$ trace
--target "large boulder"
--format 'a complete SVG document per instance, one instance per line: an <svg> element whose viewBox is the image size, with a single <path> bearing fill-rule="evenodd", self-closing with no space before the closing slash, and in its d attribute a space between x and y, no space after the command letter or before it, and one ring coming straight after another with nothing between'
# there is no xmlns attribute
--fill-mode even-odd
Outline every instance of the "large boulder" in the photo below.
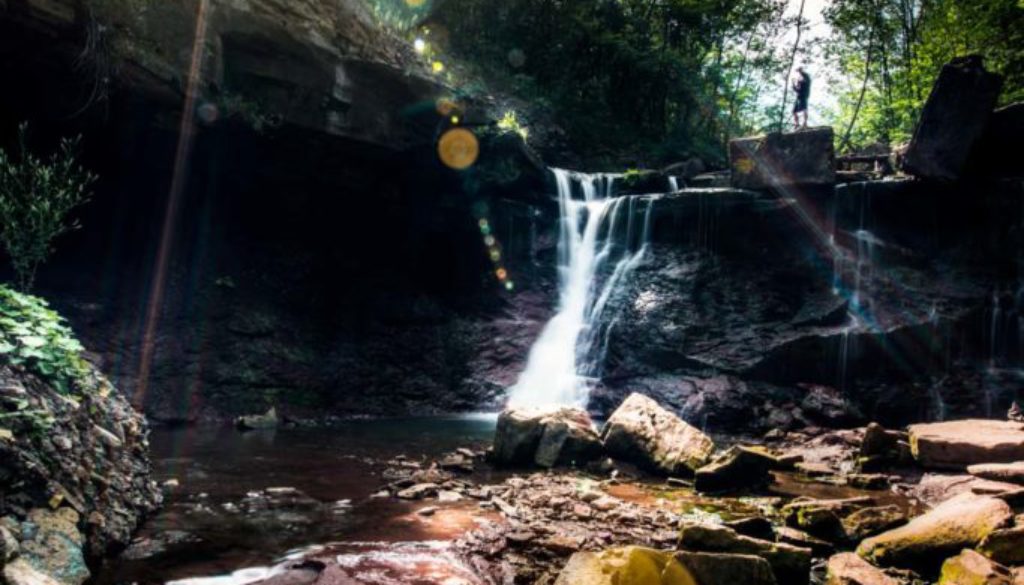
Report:
<svg viewBox="0 0 1024 585"><path fill-rule="evenodd" d="M1013 517L1013 512L1007 503L999 499L965 493L950 499L907 524L863 541L856 550L859 555L879 565L913 569L929 575L936 575L943 559L966 548L974 548L995 530L1006 527Z"/></svg>
<svg viewBox="0 0 1024 585"><path fill-rule="evenodd" d="M729 147L732 185L737 188L758 190L798 185L803 186L832 185L836 182L834 155L834 134L831 127L821 127L790 133L770 133L766 135L730 140Z"/></svg>
<svg viewBox="0 0 1024 585"><path fill-rule="evenodd" d="M774 574L779 583L796 585L808 583L812 556L812 550L783 543L771 542L741 535L728 527L708 524L684 524L681 529L679 543L680 549L692 551L751 555L764 558L772 568Z"/></svg>
<svg viewBox="0 0 1024 585"><path fill-rule="evenodd" d="M0 419L0 520L1 560L18 552L17 565L6 580L39 582L38 573L68 585L79 585L89 577L88 564L128 544L140 521L159 506L162 497L151 476L147 422L94 366L84 360L82 348L56 314L39 299L0 287L0 335L6 348L0 355L0 411L8 415Z"/></svg>
<svg viewBox="0 0 1024 585"><path fill-rule="evenodd" d="M571 557L555 582L555 585L694 585L706 585L696 580L693 575L668 553L641 547L630 546L608 549L602 552L578 552Z"/></svg>
<svg viewBox="0 0 1024 585"><path fill-rule="evenodd" d="M714 443L708 436L664 408L652 399L641 394L633 393L619 407L606 422L601 435L605 450L612 456L627 461L636 463L650 470L670 475L690 475L705 464L714 450Z"/></svg>
<svg viewBox="0 0 1024 585"><path fill-rule="evenodd" d="M963 420L913 425L909 427L912 454L919 464L927 468L946 469L963 469L971 465L986 463L1006 463L1024 460L1024 423L983 419L967 419Z"/></svg>
<svg viewBox="0 0 1024 585"><path fill-rule="evenodd" d="M580 408L517 408L504 410L498 419L492 454L493 461L500 465L536 465L548 468L556 466L586 463L600 456L602 450L600 439L587 413Z"/></svg>
<svg viewBox="0 0 1024 585"><path fill-rule="evenodd" d="M827 562L826 585L900 585L897 580L889 576L854 553L841 553L831 557Z"/></svg>
<svg viewBox="0 0 1024 585"><path fill-rule="evenodd" d="M738 445L732 447L708 464L695 471L695 488L701 492L714 492L739 489L753 489L765 487L771 482L770 471L778 465L777 459L759 448Z"/></svg>
<svg viewBox="0 0 1024 585"><path fill-rule="evenodd" d="M689 571L700 585L775 585L776 581L770 565L765 559L754 555L698 552L683 551L675 554L675 558Z"/></svg>
<svg viewBox="0 0 1024 585"><path fill-rule="evenodd" d="M1014 577L1011 570L972 550L964 550L960 554L945 561L942 567L938 585L1014 585Z"/></svg>
<svg viewBox="0 0 1024 585"><path fill-rule="evenodd" d="M943 180L954 180L961 176L974 146L985 130L992 111L996 105L1002 85L1001 76L986 71L981 57L976 55L958 58L943 66L923 109L912 139L903 158L903 170L918 177Z"/></svg>

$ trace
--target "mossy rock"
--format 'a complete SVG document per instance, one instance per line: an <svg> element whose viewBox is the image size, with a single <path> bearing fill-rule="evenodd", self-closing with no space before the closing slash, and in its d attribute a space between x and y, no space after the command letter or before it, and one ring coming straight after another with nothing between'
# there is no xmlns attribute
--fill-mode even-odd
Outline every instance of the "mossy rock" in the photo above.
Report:
<svg viewBox="0 0 1024 585"><path fill-rule="evenodd" d="M572 556L556 581L556 585L699 585L692 574L668 553L641 547L629 546L609 549L599 553L586 552L577 553Z"/></svg>

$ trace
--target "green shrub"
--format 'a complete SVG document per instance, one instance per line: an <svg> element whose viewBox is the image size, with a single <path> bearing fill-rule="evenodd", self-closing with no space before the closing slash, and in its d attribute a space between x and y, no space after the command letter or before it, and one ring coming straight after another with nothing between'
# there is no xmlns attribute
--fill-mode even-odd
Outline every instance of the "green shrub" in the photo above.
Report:
<svg viewBox="0 0 1024 585"><path fill-rule="evenodd" d="M89 199L89 189L96 178L77 164L78 139L66 139L61 141L59 149L47 159L39 158L28 151L25 144L27 125L23 123L19 128L18 151L12 155L0 148L0 238L12 262L18 288L23 291L31 290L37 269L52 254L54 238L79 227L77 221L69 219L69 212Z"/></svg>
<svg viewBox="0 0 1024 585"><path fill-rule="evenodd" d="M9 363L22 366L43 379L62 394L85 390L89 379L89 369L81 354L83 348L63 319L40 298L18 292L0 284L0 354Z"/></svg>

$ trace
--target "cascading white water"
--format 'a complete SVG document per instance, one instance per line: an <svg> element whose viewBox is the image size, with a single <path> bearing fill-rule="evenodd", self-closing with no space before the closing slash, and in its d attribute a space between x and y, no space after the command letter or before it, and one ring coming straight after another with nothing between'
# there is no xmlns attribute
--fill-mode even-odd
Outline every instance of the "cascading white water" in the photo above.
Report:
<svg viewBox="0 0 1024 585"><path fill-rule="evenodd" d="M561 169L552 169L556 179L560 212L558 263L560 297L556 315L548 322L530 351L527 365L516 384L510 390L509 405L516 407L566 405L585 407L592 381L599 374L611 325L604 316L613 293L640 262L648 248L654 196L613 196L614 184L619 175L578 173ZM578 185L583 199L574 198L574 185ZM633 225L641 220L642 226Z"/></svg>

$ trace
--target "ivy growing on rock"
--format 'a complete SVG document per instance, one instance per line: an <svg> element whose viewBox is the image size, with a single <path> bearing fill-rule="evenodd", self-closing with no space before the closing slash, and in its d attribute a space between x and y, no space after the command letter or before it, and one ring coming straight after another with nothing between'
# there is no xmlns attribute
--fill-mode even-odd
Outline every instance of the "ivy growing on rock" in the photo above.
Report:
<svg viewBox="0 0 1024 585"><path fill-rule="evenodd" d="M61 394L70 394L76 391L84 391L89 385L89 367L81 355L83 348L63 319L40 298L18 292L6 286L0 285L0 355L10 364L22 367L43 379Z"/></svg>

